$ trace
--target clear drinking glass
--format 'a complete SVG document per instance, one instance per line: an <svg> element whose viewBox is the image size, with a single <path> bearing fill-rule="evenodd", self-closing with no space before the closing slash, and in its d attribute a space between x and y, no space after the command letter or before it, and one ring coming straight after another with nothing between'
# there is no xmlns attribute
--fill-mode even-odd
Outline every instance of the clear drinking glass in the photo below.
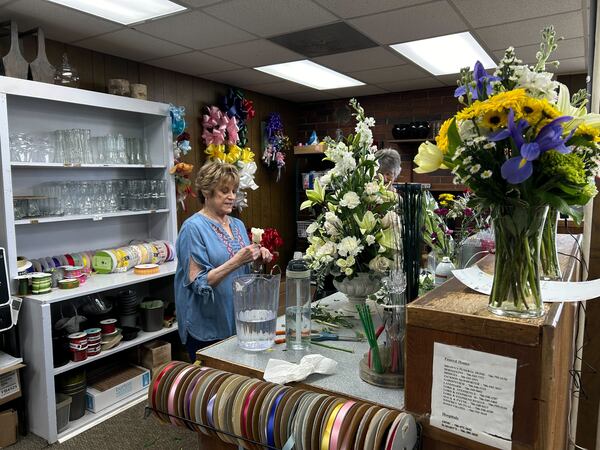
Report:
<svg viewBox="0 0 600 450"><path fill-rule="evenodd" d="M79 203L80 207L79 214L89 215L93 214L94 210L94 205L92 188L88 182L84 181L79 184Z"/></svg>
<svg viewBox="0 0 600 450"><path fill-rule="evenodd" d="M166 181L164 180L157 180L158 198L158 209L166 209L167 207L166 186Z"/></svg>

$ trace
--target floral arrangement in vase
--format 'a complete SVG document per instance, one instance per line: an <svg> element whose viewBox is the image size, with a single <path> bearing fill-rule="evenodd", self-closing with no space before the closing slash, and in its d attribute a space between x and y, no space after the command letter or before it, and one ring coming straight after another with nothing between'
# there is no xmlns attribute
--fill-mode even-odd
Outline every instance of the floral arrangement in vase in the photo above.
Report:
<svg viewBox="0 0 600 450"><path fill-rule="evenodd" d="M350 103L357 121L354 135L349 135L344 141L336 142L331 139L326 139L325 159L333 162L335 166L322 177L314 181L314 188L306 191L308 200L302 203L300 210L318 205L322 212L307 229L309 245L306 255L320 282L328 274L333 275L335 288L346 293L350 301L350 312L355 312L355 304L363 303L366 296L377 292L380 286L380 280L393 263L396 244L394 231L398 223L398 216L395 210L398 204L398 197L395 191L389 190L378 170L379 165L376 158L371 129L375 122L373 118L366 117L363 108L353 98ZM349 288L346 283L353 283Z"/></svg>
<svg viewBox="0 0 600 450"><path fill-rule="evenodd" d="M254 117L255 112L251 101L245 99L241 91L230 88L228 94L221 99L221 107L215 106L207 106L204 111L202 122L203 129L202 138L206 146L205 152L210 159L222 161L236 166L240 176L240 182L235 203L236 207L240 210L247 206L247 189L256 190L258 186L254 179L257 168L254 158L254 154L247 145L247 130L246 121Z"/></svg>
<svg viewBox="0 0 600 450"><path fill-rule="evenodd" d="M274 112L269 114L265 127L265 138L266 142L262 158L263 163L269 168L277 171L276 182L280 180L281 171L285 166L285 153L291 149L291 142L288 136L283 133L283 124L279 113Z"/></svg>
<svg viewBox="0 0 600 450"><path fill-rule="evenodd" d="M194 168L193 164L185 163L181 161L182 157L187 155L191 151L190 140L190 136L186 130L185 113L185 108L170 105L169 110L171 121L171 127L174 140L173 141L174 166L170 169L170 173L174 176L175 180L177 199L177 204L181 206L182 210L186 212L186 206L185 201L188 196L197 197L192 187L192 182L190 178Z"/></svg>
<svg viewBox="0 0 600 450"><path fill-rule="evenodd" d="M522 317L537 317L544 314L540 288L540 255L541 233L549 206L578 219L582 216L572 206L586 204L596 193L594 178L598 173L600 129L600 115L587 114L582 104L585 94L580 92L570 99L566 87L555 81L545 69L551 54L557 47L554 27L546 27L542 33L543 40L536 56L537 62L534 66L523 65L517 58L513 48L508 48L493 75L489 75L478 61L473 70L463 69L455 95L465 107L442 125L435 144L428 142L421 145L415 160L417 172L426 173L441 167L452 169L456 183L466 184L474 193L473 203L490 210L493 222L496 245L494 280L488 308L495 314Z"/></svg>

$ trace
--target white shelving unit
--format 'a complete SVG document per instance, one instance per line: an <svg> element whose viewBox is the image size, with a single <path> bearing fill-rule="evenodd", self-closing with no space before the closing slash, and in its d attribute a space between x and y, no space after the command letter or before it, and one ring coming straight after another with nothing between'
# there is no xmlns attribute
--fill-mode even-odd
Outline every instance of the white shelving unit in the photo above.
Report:
<svg viewBox="0 0 600 450"><path fill-rule="evenodd" d="M17 274L17 256L35 258L121 246L138 239L162 239L174 242L177 231L175 185L169 171L172 164L169 105L0 76L0 183L2 190L0 197L0 245L6 249L9 276L13 280ZM23 385L26 392L30 430L50 443L65 440L141 401L147 396L144 390L96 414L88 412L58 435L56 425L55 394L55 376L104 358L176 330L176 326L153 333L140 333L137 338L84 361L54 368L52 350L52 307L69 303L80 297L150 281L171 276L175 273L176 263L172 262L161 266L159 273L145 276L136 275L132 272L93 276L79 288L70 290L54 290L49 294L27 296L24 300L19 320L23 358L27 367L23 372ZM141 178L167 180L167 209L147 211L120 211L115 213L14 220L13 195L31 195L36 184L66 180L73 181L122 179L137 179ZM146 142L148 163L135 165L121 164L87 164L75 165L10 162L9 136L15 133L36 133L73 128L90 129L93 136L120 133L127 137L135 137Z"/></svg>

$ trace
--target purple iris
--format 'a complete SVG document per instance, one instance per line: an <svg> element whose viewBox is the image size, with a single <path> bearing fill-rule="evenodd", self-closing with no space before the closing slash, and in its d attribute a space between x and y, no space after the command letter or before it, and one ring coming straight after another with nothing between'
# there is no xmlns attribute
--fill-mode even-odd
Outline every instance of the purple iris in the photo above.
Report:
<svg viewBox="0 0 600 450"><path fill-rule="evenodd" d="M563 128L559 125L563 122L569 121L573 117L567 116L559 117L543 127L532 142L525 142L522 131L530 125L523 118L517 123L514 122L514 112L511 108L508 115L508 129L503 130L491 135L488 139L491 141L499 141L511 137L516 147L520 151L520 156L511 158L504 163L501 168L502 177L512 184L518 184L528 179L533 174L533 166L532 161L538 159L541 154L549 150L553 149L561 153L569 153L571 150L564 144L572 136L573 130L566 138L562 138Z"/></svg>
<svg viewBox="0 0 600 450"><path fill-rule="evenodd" d="M500 78L495 76L490 76L484 68L481 62L477 61L474 67L473 76L476 83L476 87L470 86L470 89L473 99L483 99L489 97L492 92L492 87L491 82L500 80ZM460 86L455 91L454 96L458 97L466 94L466 86Z"/></svg>

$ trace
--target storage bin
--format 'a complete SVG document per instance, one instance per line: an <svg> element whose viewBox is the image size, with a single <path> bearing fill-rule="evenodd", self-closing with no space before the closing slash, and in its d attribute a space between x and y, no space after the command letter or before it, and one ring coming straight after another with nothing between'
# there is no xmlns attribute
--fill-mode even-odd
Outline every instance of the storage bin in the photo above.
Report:
<svg viewBox="0 0 600 450"><path fill-rule="evenodd" d="M162 300L151 300L149 301L145 301L140 304L142 327L143 331L148 332L160 331L163 328L164 304Z"/></svg>
<svg viewBox="0 0 600 450"><path fill-rule="evenodd" d="M72 402L71 396L61 393L56 393L56 414L57 432L59 433L63 431L67 428L69 421L70 410L70 406Z"/></svg>

